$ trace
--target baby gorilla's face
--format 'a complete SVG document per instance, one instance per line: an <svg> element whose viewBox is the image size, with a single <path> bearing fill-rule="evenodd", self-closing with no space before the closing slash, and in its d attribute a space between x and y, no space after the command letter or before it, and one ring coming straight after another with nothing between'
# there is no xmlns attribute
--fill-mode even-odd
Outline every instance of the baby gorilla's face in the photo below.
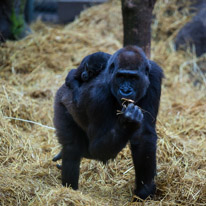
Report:
<svg viewBox="0 0 206 206"><path fill-rule="evenodd" d="M93 65L88 65L87 62L84 66L84 70L81 75L81 78L83 82L86 82L87 81L98 74L99 73L98 68L99 65L96 66L95 64Z"/></svg>
<svg viewBox="0 0 206 206"><path fill-rule="evenodd" d="M81 77L82 81L88 81L89 79L89 73L87 71L83 71L85 72L82 72Z"/></svg>

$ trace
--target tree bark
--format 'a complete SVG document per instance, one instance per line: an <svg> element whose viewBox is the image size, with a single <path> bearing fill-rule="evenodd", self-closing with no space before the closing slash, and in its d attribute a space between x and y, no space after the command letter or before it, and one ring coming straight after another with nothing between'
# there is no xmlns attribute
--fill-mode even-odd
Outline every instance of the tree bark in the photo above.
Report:
<svg viewBox="0 0 206 206"><path fill-rule="evenodd" d="M151 31L152 13L156 0L121 0L122 4L122 10L124 34L124 38L123 42L124 46L129 45L136 45L142 48L148 57L150 57L151 37Z"/></svg>

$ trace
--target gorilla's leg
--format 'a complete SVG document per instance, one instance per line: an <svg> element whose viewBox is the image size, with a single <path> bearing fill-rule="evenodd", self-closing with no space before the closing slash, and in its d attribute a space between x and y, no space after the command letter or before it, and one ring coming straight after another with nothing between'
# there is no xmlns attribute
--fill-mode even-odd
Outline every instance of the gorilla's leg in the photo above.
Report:
<svg viewBox="0 0 206 206"><path fill-rule="evenodd" d="M155 193L156 187L154 181L154 177L156 173L156 144L157 136L155 135L149 136L143 135L139 142L139 143L131 141L131 148L136 177L135 180L136 184L135 195L139 196L141 199L145 199L149 196L151 195L151 196Z"/></svg>
<svg viewBox="0 0 206 206"><path fill-rule="evenodd" d="M67 111L65 106L61 103L57 102L55 105L55 109L54 124L56 129L56 133L58 137L59 142L62 146L62 150L57 156L54 160L58 159L62 157L62 184L65 186L70 186L74 189L78 189L79 170L80 162L80 161L83 156L87 156L88 150L88 140L87 136L81 128L76 124L71 115Z"/></svg>

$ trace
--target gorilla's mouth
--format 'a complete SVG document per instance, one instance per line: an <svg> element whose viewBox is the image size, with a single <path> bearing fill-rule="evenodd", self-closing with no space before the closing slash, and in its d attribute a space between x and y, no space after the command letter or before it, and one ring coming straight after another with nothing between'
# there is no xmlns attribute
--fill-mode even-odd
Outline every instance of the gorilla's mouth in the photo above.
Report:
<svg viewBox="0 0 206 206"><path fill-rule="evenodd" d="M131 89L127 88L120 88L119 91L120 95L124 98L128 98L132 96L133 92Z"/></svg>

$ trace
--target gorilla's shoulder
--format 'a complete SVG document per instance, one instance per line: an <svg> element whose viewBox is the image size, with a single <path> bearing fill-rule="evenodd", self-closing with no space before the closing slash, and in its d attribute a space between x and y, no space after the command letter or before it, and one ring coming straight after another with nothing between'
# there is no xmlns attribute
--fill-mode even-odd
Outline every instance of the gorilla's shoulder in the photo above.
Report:
<svg viewBox="0 0 206 206"><path fill-rule="evenodd" d="M164 73L161 67L155 62L151 60L148 62L150 62L151 68L150 73L150 77L159 79L160 80L164 77Z"/></svg>

